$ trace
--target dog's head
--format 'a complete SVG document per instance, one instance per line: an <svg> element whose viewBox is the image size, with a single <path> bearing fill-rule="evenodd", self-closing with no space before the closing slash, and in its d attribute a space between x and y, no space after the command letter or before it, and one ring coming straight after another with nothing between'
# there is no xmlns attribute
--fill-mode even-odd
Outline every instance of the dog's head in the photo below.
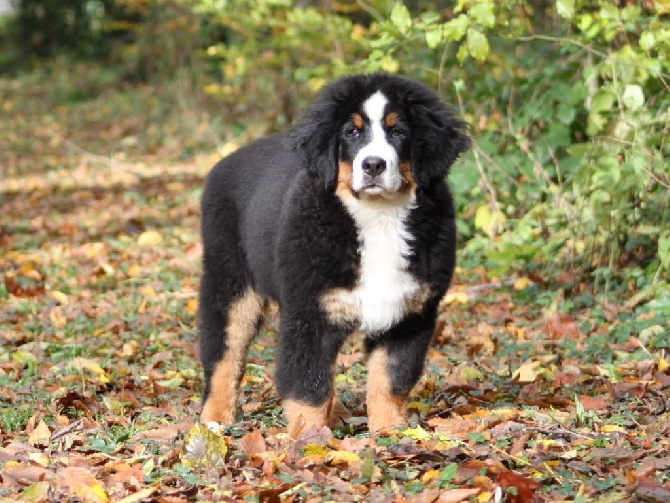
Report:
<svg viewBox="0 0 670 503"><path fill-rule="evenodd" d="M413 81L400 77L379 73L368 75L356 75L345 77L325 87L299 123L294 126L290 134L294 145L310 173L319 178L329 190L334 190L342 197L395 199L398 195L412 192L418 187L427 189L445 177L451 164L470 146L466 123L454 116L433 91Z"/></svg>

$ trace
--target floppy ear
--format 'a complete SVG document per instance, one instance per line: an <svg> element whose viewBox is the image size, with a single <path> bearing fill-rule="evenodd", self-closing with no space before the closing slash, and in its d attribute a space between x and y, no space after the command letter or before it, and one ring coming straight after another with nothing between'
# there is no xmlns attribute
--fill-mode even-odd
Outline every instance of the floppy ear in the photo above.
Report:
<svg viewBox="0 0 670 503"><path fill-rule="evenodd" d="M292 146L299 155L302 165L314 176L321 180L327 190L334 190L338 172L339 135L350 101L353 84L353 78L345 78L323 88L316 100L306 111L300 120L288 133Z"/></svg>
<svg viewBox="0 0 670 503"><path fill-rule="evenodd" d="M468 150L471 146L471 139L467 133L468 125L463 120L456 118L451 110L430 89L421 87L413 90L408 97L408 108L411 114L412 128L412 149L411 158L412 174L420 187L427 188L446 176L450 167L460 154Z"/></svg>

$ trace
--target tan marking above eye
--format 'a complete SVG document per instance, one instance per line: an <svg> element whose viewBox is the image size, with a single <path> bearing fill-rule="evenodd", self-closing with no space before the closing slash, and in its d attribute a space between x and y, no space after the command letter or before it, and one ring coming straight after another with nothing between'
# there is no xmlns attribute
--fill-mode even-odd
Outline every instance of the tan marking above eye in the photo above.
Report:
<svg viewBox="0 0 670 503"><path fill-rule="evenodd" d="M385 116L384 121L387 128L391 128L395 126L397 124L398 118L398 114L395 112L390 112Z"/></svg>
<svg viewBox="0 0 670 503"><path fill-rule="evenodd" d="M364 123L363 119L361 115L357 113L353 113L351 116L352 121L355 127L360 129L363 127Z"/></svg>

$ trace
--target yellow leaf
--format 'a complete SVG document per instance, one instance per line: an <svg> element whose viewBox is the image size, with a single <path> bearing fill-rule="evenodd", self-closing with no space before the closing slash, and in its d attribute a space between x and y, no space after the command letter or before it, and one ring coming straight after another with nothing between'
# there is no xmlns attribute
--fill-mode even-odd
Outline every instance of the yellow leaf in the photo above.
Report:
<svg viewBox="0 0 670 503"><path fill-rule="evenodd" d="M480 503L485 503L490 501L493 497L493 493L489 491L484 491L477 496L477 501Z"/></svg>
<svg viewBox="0 0 670 503"><path fill-rule="evenodd" d="M133 264L128 267L127 274L130 277L136 277L141 275L142 273L142 269L139 265L135 264Z"/></svg>
<svg viewBox="0 0 670 503"><path fill-rule="evenodd" d="M670 0L655 0L654 4L658 14L661 15L670 13Z"/></svg>
<svg viewBox="0 0 670 503"><path fill-rule="evenodd" d="M101 383L105 384L111 382L105 370L101 368L99 364L94 360L80 357L76 357L68 363L68 367L76 370L82 373L87 372L90 374Z"/></svg>
<svg viewBox="0 0 670 503"><path fill-rule="evenodd" d="M201 423L196 423L185 436L181 457L181 461L187 468L197 471L208 471L225 465L225 458L228 448L225 437L213 431L207 426ZM216 426L219 423L211 423Z"/></svg>
<svg viewBox="0 0 670 503"><path fill-rule="evenodd" d="M37 482L31 485L22 491L19 500L23 502L42 502L50 500L49 495L50 483L46 481L40 481L42 482Z"/></svg>
<svg viewBox="0 0 670 503"><path fill-rule="evenodd" d="M54 290L50 292L50 293L53 298L62 305L68 305L69 303L69 299L67 295L62 292L57 290Z"/></svg>
<svg viewBox="0 0 670 503"><path fill-rule="evenodd" d="M542 355L544 356L539 356L531 361L527 362L522 365L513 373L512 378L520 382L525 382L527 383L534 382L538 375L540 375L542 370L541 365L549 362L555 359L556 355Z"/></svg>
<svg viewBox="0 0 670 503"><path fill-rule="evenodd" d="M51 437L51 433L48 427L42 419L40 422L30 434L28 440L31 445L35 445L46 446L50 443Z"/></svg>
<svg viewBox="0 0 670 503"><path fill-rule="evenodd" d="M532 361L524 364L515 371L513 375L519 382L523 382L527 383L534 382L539 374L539 368L541 363L537 361Z"/></svg>
<svg viewBox="0 0 670 503"><path fill-rule="evenodd" d="M189 314L194 315L197 313L198 309L198 300L194 298L187 300L186 306L186 310Z"/></svg>
<svg viewBox="0 0 670 503"><path fill-rule="evenodd" d="M491 210L490 206L486 204L480 206L476 209L474 222L475 228L480 229L490 237L492 237L498 234L503 230L506 220L506 216L500 210Z"/></svg>
<svg viewBox="0 0 670 503"><path fill-rule="evenodd" d="M430 434L423 429L419 425L415 428L408 428L403 431L403 435L407 437L411 438L415 440L426 440L431 438Z"/></svg>
<svg viewBox="0 0 670 503"><path fill-rule="evenodd" d="M467 293L460 291L449 291L444 298L444 302L447 304L455 304L453 303L463 304L467 303L470 299Z"/></svg>
<svg viewBox="0 0 670 503"><path fill-rule="evenodd" d="M432 406L423 402L413 401L415 402L409 402L407 406L408 409L414 409L418 411L421 417L425 417L430 411Z"/></svg>
<svg viewBox="0 0 670 503"><path fill-rule="evenodd" d="M662 373L670 367L670 363L665 359L664 358L660 358L658 364L658 371Z"/></svg>
<svg viewBox="0 0 670 503"><path fill-rule="evenodd" d="M522 276L524 277L519 278L515 281L513 286L515 290L523 290L527 288L531 283L531 282L528 277Z"/></svg>
<svg viewBox="0 0 670 503"><path fill-rule="evenodd" d="M459 368L460 377L466 381L479 380L483 379L484 375L480 370L475 367L467 365L464 365Z"/></svg>
<svg viewBox="0 0 670 503"><path fill-rule="evenodd" d="M334 464L346 464L361 461L360 457L356 453L348 451L330 451L327 455L327 460Z"/></svg>
<svg viewBox="0 0 670 503"><path fill-rule="evenodd" d="M81 467L65 467L60 473L63 480L70 488L74 494L78 496L84 501L91 503L107 503L108 498L102 486L93 476L89 471Z"/></svg>
<svg viewBox="0 0 670 503"><path fill-rule="evenodd" d="M561 458L566 459L573 459L578 457L578 453L576 449L572 449L567 451L566 451L560 455Z"/></svg>
<svg viewBox="0 0 670 503"><path fill-rule="evenodd" d="M149 300L155 300L156 298L156 294L152 286L148 285L147 286L140 288L140 293L141 293Z"/></svg>
<svg viewBox="0 0 670 503"><path fill-rule="evenodd" d="M13 361L22 365L36 365L37 359L34 354L26 351L18 350L11 353L12 361Z"/></svg>
<svg viewBox="0 0 670 503"><path fill-rule="evenodd" d="M304 448L305 455L314 456L314 455L318 456L327 454L328 450L326 446L321 445L317 444L307 444Z"/></svg>
<svg viewBox="0 0 670 503"><path fill-rule="evenodd" d="M627 433L627 430L620 426L616 425L605 425L600 428L601 432L606 433L615 433L613 432L622 433Z"/></svg>
<svg viewBox="0 0 670 503"><path fill-rule="evenodd" d="M183 384L184 380L179 374L169 379L161 380L157 380L156 383L165 388L172 389L177 388Z"/></svg>
<svg viewBox="0 0 670 503"><path fill-rule="evenodd" d="M441 474L440 470L429 470L421 477L421 481L425 483L428 483L433 480L439 478L440 472Z"/></svg>
<svg viewBox="0 0 670 503"><path fill-rule="evenodd" d="M156 231L145 231L138 237L137 244L142 247L156 246L162 242L162 238L161 234Z"/></svg>

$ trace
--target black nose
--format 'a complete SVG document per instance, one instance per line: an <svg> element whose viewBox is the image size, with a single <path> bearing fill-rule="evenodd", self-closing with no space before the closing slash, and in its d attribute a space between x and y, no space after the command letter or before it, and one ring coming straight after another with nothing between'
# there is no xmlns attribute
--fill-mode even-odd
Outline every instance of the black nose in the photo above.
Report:
<svg viewBox="0 0 670 503"><path fill-rule="evenodd" d="M382 173L386 168L386 164L385 160L379 157L372 156L365 158L362 162L362 168L364 173L372 177L375 177Z"/></svg>

